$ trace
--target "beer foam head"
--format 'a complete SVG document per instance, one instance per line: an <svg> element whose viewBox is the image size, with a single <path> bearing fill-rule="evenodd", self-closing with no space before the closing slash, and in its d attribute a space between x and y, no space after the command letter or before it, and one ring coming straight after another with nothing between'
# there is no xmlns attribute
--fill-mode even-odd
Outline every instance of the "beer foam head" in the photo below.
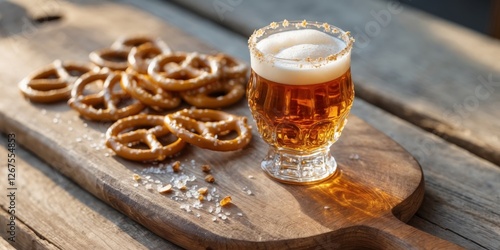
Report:
<svg viewBox="0 0 500 250"><path fill-rule="evenodd" d="M333 28L327 24L301 22L297 22L293 25L285 20L281 24L284 28L278 29L280 25L275 23L254 32L249 41L249 45L251 53L251 67L258 75L272 81L285 84L301 84L299 85L322 83L336 78L344 74L350 68L350 52L353 40L348 33L337 28ZM267 31L272 34L266 34Z"/></svg>

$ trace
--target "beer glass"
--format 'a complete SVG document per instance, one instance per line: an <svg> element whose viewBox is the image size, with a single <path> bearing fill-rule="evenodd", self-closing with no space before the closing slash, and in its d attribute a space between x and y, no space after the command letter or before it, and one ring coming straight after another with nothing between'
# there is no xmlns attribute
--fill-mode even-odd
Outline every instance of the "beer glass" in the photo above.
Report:
<svg viewBox="0 0 500 250"><path fill-rule="evenodd" d="M261 168L270 176L281 182L299 184L307 184L320 182L332 176L338 167L329 147L340 137L354 99L354 90L350 70L350 56L354 40L349 33L326 23L286 20L278 23L275 22L254 32L249 40L249 48L251 56L251 74L247 90L248 104L262 139L271 147L261 163Z"/></svg>

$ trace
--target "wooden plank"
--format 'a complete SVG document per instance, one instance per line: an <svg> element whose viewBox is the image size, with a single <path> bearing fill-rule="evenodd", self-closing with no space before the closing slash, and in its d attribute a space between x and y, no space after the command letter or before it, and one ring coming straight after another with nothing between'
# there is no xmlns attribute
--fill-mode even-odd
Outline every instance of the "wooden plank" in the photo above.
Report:
<svg viewBox="0 0 500 250"><path fill-rule="evenodd" d="M500 112L497 108L500 103L500 67L497 61L500 56L500 42L467 29L391 1L338 1L334 3L324 0L307 1L293 0L286 3L263 1L219 1L177 0L175 2L204 16L242 35L246 38L256 29L275 21L286 19L302 19L327 21L352 32L357 41L355 45L352 62L353 76L356 83L357 96L396 115L444 138L496 164L500 164L500 138L496 131L500 131Z"/></svg>
<svg viewBox="0 0 500 250"><path fill-rule="evenodd" d="M498 0L492 0L491 3L491 12L490 31L492 36L498 39L500 39L500 1Z"/></svg>
<svg viewBox="0 0 500 250"><path fill-rule="evenodd" d="M2 249L9 250L14 250L15 248L4 239L2 238L0 238L0 246Z"/></svg>
<svg viewBox="0 0 500 250"><path fill-rule="evenodd" d="M103 133L110 123L82 121L67 105L35 105L23 100L14 88L5 91L5 98L0 102L2 121L0 129L16 134L16 139L87 190L156 233L184 247L195 248L253 248L257 245L265 248L284 247L302 248L317 244L344 246L359 246L358 235L366 238L363 243L377 248L391 245L425 247L431 246L454 247L452 244L405 225L399 219L406 221L411 217L421 203L423 188L421 170L417 163L396 144L357 118L351 117L351 126L343 133L350 134L350 140L339 141L337 156L340 167L340 177L313 187L286 186L268 180L258 167L257 158L261 158L267 153L263 140L257 140L245 151L218 153L191 147L172 160L184 162L182 176L172 173L151 175L155 181L143 173L146 189L131 179L133 173L144 170L145 163L133 163L109 156L105 149L101 148ZM40 29L33 37L38 44L28 43L31 49L30 54L19 53L20 58L15 59L12 52L2 50L7 58L13 58L9 63L20 68L24 65L35 65L32 61L22 61L23 56L41 57L54 54L58 58L64 57L65 48L59 50L63 44L51 43L55 34L75 29L81 31L68 38L74 41L87 38L84 34L89 34L89 38L97 38L92 34L104 34L108 30L117 30L126 26L128 32L138 32L145 26L150 27L152 32L157 33L161 30L168 30L175 36L163 38L172 45L181 44L190 50L202 51L208 48L151 18L147 19L145 13L114 4L101 4L98 9L91 8L93 14L102 18L93 18L91 22L83 24L78 20L88 19L88 13L70 4L63 4L66 13L64 21L50 29ZM217 181L210 189L215 201L209 199L201 204L196 197L192 199L184 192L179 191L170 199L149 190L148 185L171 182L172 178L189 177L192 189L205 184L199 167L190 162L205 162L213 165ZM224 209L225 213L218 212L218 198L229 193L234 198L234 205ZM343 153L353 148L364 149L358 155L370 160L366 163L349 160L349 154ZM229 110L250 117L248 107L243 102ZM9 82L20 76L17 72L5 72L4 81ZM111 39L107 44L89 40L85 45L102 47L111 43ZM72 49L73 56L87 54L75 45ZM245 184L255 195L238 191ZM118 10L116 14L105 16L99 13L112 13L111 10ZM52 49L48 54L43 47L52 45ZM160 166L155 166L154 171L166 171ZM386 172L372 165L390 168ZM121 24L109 26L111 19ZM206 207L210 205L215 208L215 214ZM211 219L219 214L220 222ZM137 16L137 20L130 21L129 16ZM288 227L300 223L303 227ZM247 174L255 177L248 181ZM27 49L21 44L16 44L22 49Z"/></svg>
<svg viewBox="0 0 500 250"><path fill-rule="evenodd" d="M427 185L426 189L431 195L425 199L422 207L414 218L409 223L413 226L425 231L456 243L468 249L494 248L500 244L498 240L500 233L499 223L500 218L498 214L500 197L499 191L500 187L497 181L499 177L499 171L494 165L484 161L457 147L450 145L438 137L427 134L404 121L394 117L362 101L357 99L352 112L361 117L382 131L401 144L419 160L424 170ZM126 2L147 10L170 23L174 24L217 49L247 60L248 56L246 39L231 31L214 25L210 22L179 7L160 1L138 2L131 0ZM443 177L449 176L444 182ZM462 218L457 220L452 218ZM454 191L458 187L458 191Z"/></svg>
<svg viewBox="0 0 500 250"><path fill-rule="evenodd" d="M476 213L472 211L473 216L468 213L461 213L454 210L461 210L455 207L451 207L451 214L455 214L462 217L466 218L467 222L462 225L457 225L465 230L469 226L473 223L477 222L470 219L477 215L480 215L480 213ZM452 237L453 241L458 242L465 240L461 236L456 234L438 227L439 228L427 229L432 230L431 232L435 234L443 233L446 234L450 234L452 235L447 237ZM422 136L422 132L414 129L414 133L410 133L409 135L404 135L400 140L406 139L409 144L416 142L414 138L418 138ZM382 112L377 118L373 118L376 124L381 121L386 121L390 124L393 118ZM433 156L429 158L429 162L432 158L433 159L438 161L445 165L454 166L455 163L449 160L445 159L444 160L439 157L435 155L430 155ZM465 204L471 204L474 198L469 194L470 190L465 191L465 197L459 197L457 203L460 204L460 201L466 200L470 201ZM427 210L424 215L426 216L430 215L434 215L434 216L443 214L444 212L441 207L438 206L435 210L428 212ZM398 134L400 132L392 130L394 128L390 127L384 127L385 131L393 136ZM464 185L470 185L471 180L467 179L465 174L460 174L460 170L457 174L465 177L459 180L463 181ZM465 243L461 243L461 245L468 246L465 244L470 244L468 248L474 249L475 248L479 248L473 242L467 241ZM480 161L469 161L465 164L473 164L470 166L483 165L485 164ZM433 168L433 164L429 163L424 166L426 169ZM489 173L492 178L498 175L494 171ZM444 143L437 146L441 147L442 146L446 148L451 148ZM472 172L472 176L478 171L474 168L470 169ZM453 153L461 153L461 151L452 151L447 153L451 155ZM433 226L429 221L425 221L424 224L429 226ZM470 237L472 234L463 233L464 237ZM448 221L452 227L449 228L456 228L456 225ZM485 189L486 191L489 190L488 187L482 187L478 185L480 189L481 188ZM438 198L446 197L446 195L439 194ZM403 130L412 126L404 125ZM499 189L495 186L491 186L492 190ZM485 223L489 225L495 225L490 222L486 221ZM476 183L480 183L480 180L472 180L472 181ZM471 238L480 243L483 241L477 239ZM369 109L369 112L373 112L373 109ZM419 147L415 147L419 150L422 149ZM456 168L463 168L460 165ZM370 105L362 104L368 107ZM438 221L437 223L442 223L442 221ZM437 173L432 173L430 174L434 175ZM478 187L473 185L475 189ZM481 219L481 216L477 216L477 217ZM492 244L496 243L492 240ZM492 209L496 208L493 205ZM492 191L486 193L490 194ZM497 217L492 216L493 219ZM425 146L427 144L421 144ZM497 232L494 229L493 232ZM449 201L444 200L448 203ZM452 169L451 167L448 169ZM447 238L445 239L451 239Z"/></svg>
<svg viewBox="0 0 500 250"><path fill-rule="evenodd" d="M16 217L15 222L15 241L11 243L18 249L123 249L179 249L176 246L164 240L83 190L74 183L25 150L16 142L15 151L15 160L16 178L14 187L17 188L14 209ZM0 199L0 221L2 225L10 224L9 199ZM1 142L0 153L3 161L7 155L7 138L2 134L0 138ZM0 190L7 192L7 167L0 169L1 175L5 177L0 183ZM3 229L0 233L5 240L12 236Z"/></svg>

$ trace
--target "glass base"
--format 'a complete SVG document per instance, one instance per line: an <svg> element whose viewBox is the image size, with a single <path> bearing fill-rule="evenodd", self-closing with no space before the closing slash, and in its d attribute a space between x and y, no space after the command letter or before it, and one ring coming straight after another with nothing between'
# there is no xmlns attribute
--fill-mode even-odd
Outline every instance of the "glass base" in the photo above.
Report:
<svg viewBox="0 0 500 250"><path fill-rule="evenodd" d="M263 160L260 167L271 177L281 182L292 184L311 184L323 181L334 175L337 168L337 164L333 156L331 155L329 147L309 154L299 153L295 151L287 150L280 150L271 147L267 155Z"/></svg>

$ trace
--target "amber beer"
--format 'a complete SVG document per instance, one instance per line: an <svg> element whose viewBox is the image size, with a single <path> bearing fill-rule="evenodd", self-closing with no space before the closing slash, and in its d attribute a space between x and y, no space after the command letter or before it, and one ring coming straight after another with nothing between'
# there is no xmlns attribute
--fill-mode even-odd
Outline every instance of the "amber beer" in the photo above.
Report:
<svg viewBox="0 0 500 250"><path fill-rule="evenodd" d="M297 150L303 152L312 152L334 143L339 137L344 127L347 115L348 115L354 99L354 91L349 69L339 77L323 83L316 84L292 85L270 81L260 76L252 70L248 90L248 98L249 106L255 118L259 132L264 140L269 144L279 148Z"/></svg>
<svg viewBox="0 0 500 250"><path fill-rule="evenodd" d="M288 183L312 183L324 180L335 173L337 164L330 152L330 146L339 138L344 127L354 99L354 91L350 69L350 56L353 40L349 33L325 23L309 22L308 21L274 23L256 31L249 39L249 46L251 57L251 75L247 89L249 108L257 124L258 131L265 142L271 146L261 165L262 169L273 178Z"/></svg>

